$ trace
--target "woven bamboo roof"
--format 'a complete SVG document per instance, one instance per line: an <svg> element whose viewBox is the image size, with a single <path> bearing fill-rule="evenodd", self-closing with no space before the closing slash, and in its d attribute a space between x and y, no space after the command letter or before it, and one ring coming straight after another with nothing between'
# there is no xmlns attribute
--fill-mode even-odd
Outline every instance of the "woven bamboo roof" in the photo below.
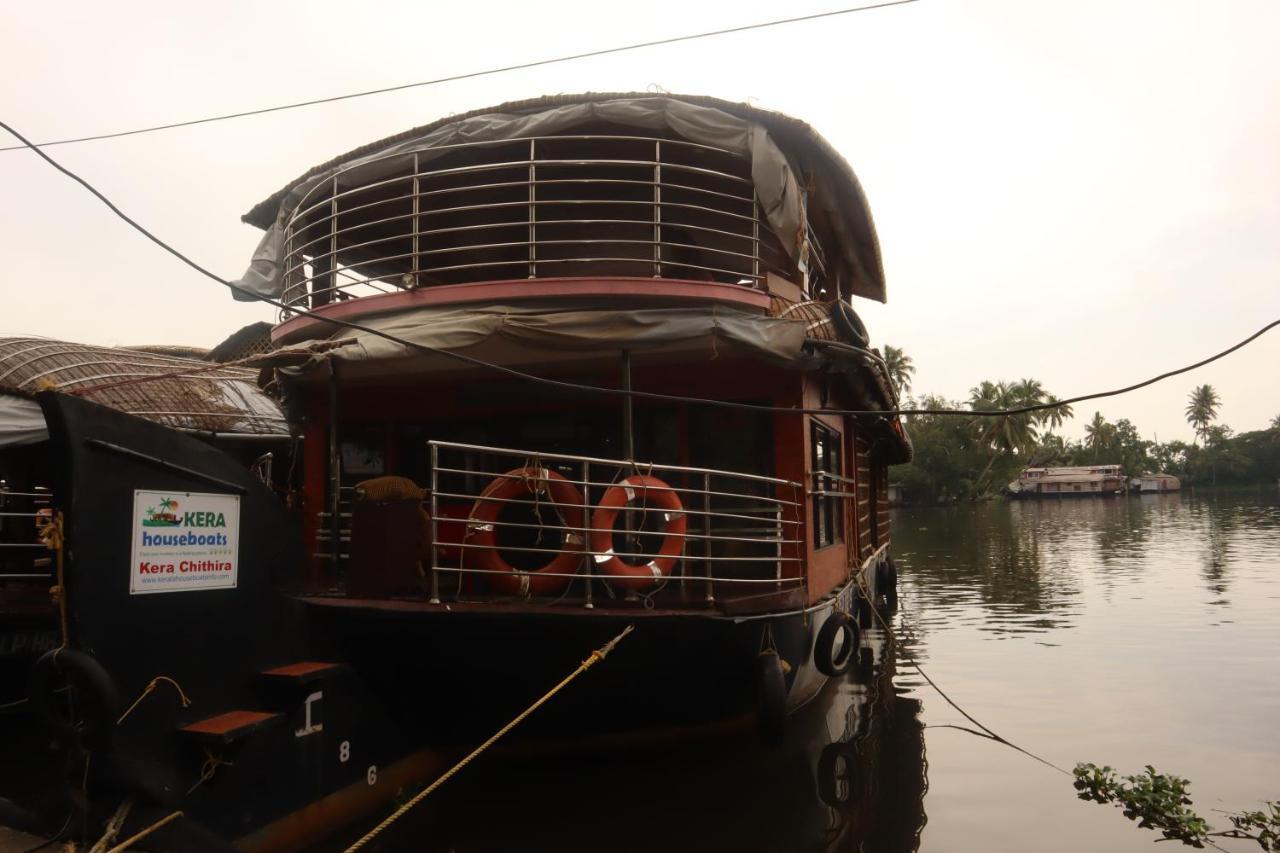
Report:
<svg viewBox="0 0 1280 853"><path fill-rule="evenodd" d="M88 345L35 337L0 337L0 391L30 395L46 389L82 396L91 401L177 429L202 432L286 435L289 430L278 405L257 386L257 370L222 365L141 350Z"/></svg>

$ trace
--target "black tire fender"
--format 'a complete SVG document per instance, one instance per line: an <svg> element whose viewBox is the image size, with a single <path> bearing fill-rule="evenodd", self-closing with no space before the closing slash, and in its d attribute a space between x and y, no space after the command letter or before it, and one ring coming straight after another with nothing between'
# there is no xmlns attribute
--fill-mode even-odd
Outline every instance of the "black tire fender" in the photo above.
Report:
<svg viewBox="0 0 1280 853"><path fill-rule="evenodd" d="M816 770L819 796L826 805L837 809L848 805L859 798L857 773L858 759L856 750L852 744L843 742L836 742L826 745L819 757Z"/></svg>
<svg viewBox="0 0 1280 853"><path fill-rule="evenodd" d="M787 693L786 676L782 662L776 651L761 652L757 659L756 676L756 710L758 731L762 740L768 744L775 745L782 742L785 731Z"/></svg>
<svg viewBox="0 0 1280 853"><path fill-rule="evenodd" d="M64 647L44 653L32 667L28 691L30 702L37 715L58 735L79 739L87 747L97 748L106 746L119 716L121 703L117 686L108 672L91 654ZM65 703L59 696L67 687L76 691L76 716L70 717L62 710Z"/></svg>
<svg viewBox="0 0 1280 853"><path fill-rule="evenodd" d="M813 651L813 659L816 667L823 674L829 677L836 677L848 671L854 660L860 644L859 630L857 624L847 613L840 611L833 611L823 623L816 636ZM843 636L843 642L837 653L836 641Z"/></svg>
<svg viewBox="0 0 1280 853"><path fill-rule="evenodd" d="M847 342L864 349L868 347L870 340L868 332L864 324L851 305L841 299L837 299L833 304L831 310L832 318L840 335Z"/></svg>

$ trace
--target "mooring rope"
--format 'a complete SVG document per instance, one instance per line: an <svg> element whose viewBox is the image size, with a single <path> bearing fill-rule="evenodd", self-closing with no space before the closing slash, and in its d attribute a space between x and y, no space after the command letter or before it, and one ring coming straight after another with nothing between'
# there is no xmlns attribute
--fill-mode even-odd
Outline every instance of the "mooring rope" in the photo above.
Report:
<svg viewBox="0 0 1280 853"><path fill-rule="evenodd" d="M465 767L472 761L589 668L601 661L629 634L634 630L634 625L628 625L625 629L602 647L593 651L576 669L465 757L358 840L347 848L345 853L350 853L361 849Z"/></svg>
<svg viewBox="0 0 1280 853"><path fill-rule="evenodd" d="M161 675L153 678L142 692L134 701L120 716L116 721L117 725L121 724L136 708L140 703L158 687L161 682L166 682L172 685L178 693L182 708L189 707L192 703L178 682L167 676Z"/></svg>
<svg viewBox="0 0 1280 853"><path fill-rule="evenodd" d="M857 583L870 607L871 612L891 642L894 649L899 651L936 693L965 718L976 726L985 736L1067 776L1073 775L1066 769L1008 740L978 720L959 705L928 675L920 664L906 649L904 645L898 642L895 634L876 606L873 598L866 584L865 573L859 572L857 576Z"/></svg>
<svg viewBox="0 0 1280 853"><path fill-rule="evenodd" d="M173 812L150 825L111 849L106 853L121 853L129 848L135 843L145 838L171 822L183 816L184 812L180 810Z"/></svg>

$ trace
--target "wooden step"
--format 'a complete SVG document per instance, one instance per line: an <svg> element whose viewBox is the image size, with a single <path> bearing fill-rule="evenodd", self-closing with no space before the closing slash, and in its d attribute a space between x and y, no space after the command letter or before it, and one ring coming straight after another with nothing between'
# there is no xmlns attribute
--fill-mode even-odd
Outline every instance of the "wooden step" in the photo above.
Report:
<svg viewBox="0 0 1280 853"><path fill-rule="evenodd" d="M200 741L224 744L232 743L268 726L278 723L284 719L284 714L244 710L233 710L180 727L179 731Z"/></svg>
<svg viewBox="0 0 1280 853"><path fill-rule="evenodd" d="M262 677L278 683L308 684L326 679L342 671L344 665L336 663L308 661L302 661L266 670L260 673Z"/></svg>

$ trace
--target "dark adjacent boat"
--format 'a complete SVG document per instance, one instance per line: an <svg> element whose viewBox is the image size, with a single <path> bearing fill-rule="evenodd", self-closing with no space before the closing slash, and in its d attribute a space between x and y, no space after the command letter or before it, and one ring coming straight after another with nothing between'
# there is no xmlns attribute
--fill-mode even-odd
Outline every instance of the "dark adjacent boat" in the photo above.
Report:
<svg viewBox="0 0 1280 853"><path fill-rule="evenodd" d="M267 476L201 438L51 389L35 395L47 426L47 541L64 546L15 581L53 651L19 657L0 698L20 703L3 725L53 733L2 771L0 794L49 831L63 815L99 823L125 798L183 818L161 831L234 840L246 849L301 846L434 774L451 751L495 730L626 625L636 629L610 658L528 722L524 737L605 738L639 730L706 731L753 715L766 738L781 738L787 716L855 662L859 614L893 594L896 572L889 551L887 467L911 455L888 372L851 305L852 297L886 298L877 240L861 188L845 161L807 125L776 113L697 96L585 95L516 103L442 120L356 150L307 172L245 216L267 231L240 286L286 303L262 359L298 444Z"/></svg>

